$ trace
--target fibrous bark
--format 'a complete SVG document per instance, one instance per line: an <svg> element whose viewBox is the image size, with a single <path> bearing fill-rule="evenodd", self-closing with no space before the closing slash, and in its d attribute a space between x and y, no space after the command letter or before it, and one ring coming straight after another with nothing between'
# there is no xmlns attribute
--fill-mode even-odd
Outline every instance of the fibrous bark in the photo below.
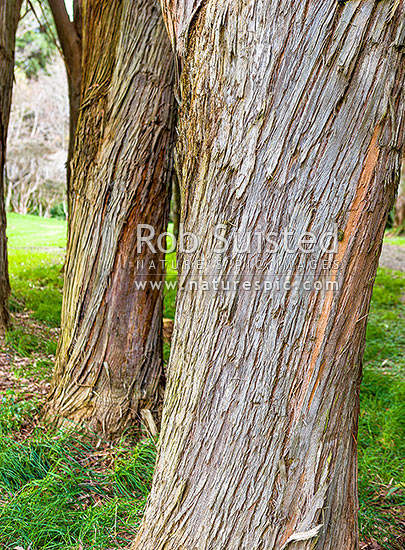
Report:
<svg viewBox="0 0 405 550"><path fill-rule="evenodd" d="M344 5L331 0L292 3L286 0L217 1L164 0L167 27L183 65L177 160L184 202L181 208L185 230L200 236L200 246L191 258L180 257L180 287L164 408L159 456L152 491L134 550L310 550L354 550L358 545L356 460L360 378L368 310L388 211L392 205L398 179L404 135L404 37L405 3L351 0ZM228 240L254 231L280 236L286 228L292 231L289 248L297 247L299 236L310 230L317 238L336 227L336 251L327 255L317 243L311 254L284 247L272 255L273 245L238 254L230 248L220 256L211 228L222 223ZM220 283L241 281L236 291L203 286L215 276ZM205 268L198 288L189 289L201 259ZM266 291L265 283L280 278L281 286ZM242 282L260 283L258 289L244 290Z"/></svg>
<svg viewBox="0 0 405 550"><path fill-rule="evenodd" d="M159 7L153 0L137 2L115 0L110 2L83 1L83 81L72 176L72 195L73 205L66 263L61 335L47 417L57 416L83 423L103 436L115 438L128 426L138 425L144 410L153 411L157 398L162 369L162 289L146 285L145 290L139 290L134 282L145 280L162 281L164 276L163 254L154 255L148 250L142 255L136 251L137 224L151 224L159 232L165 230L168 218L168 188L171 175L172 111L173 102L172 87L173 71L172 52ZM148 270L152 259L155 263L155 270Z"/></svg>
<svg viewBox="0 0 405 550"><path fill-rule="evenodd" d="M7 242L6 233L6 216L4 198L4 179L6 156L6 149L7 135L11 105L14 70L15 42L16 32L20 14L21 0L0 0L0 114L0 331L3 332L8 325L9 321L8 301L10 289L8 270Z"/></svg>

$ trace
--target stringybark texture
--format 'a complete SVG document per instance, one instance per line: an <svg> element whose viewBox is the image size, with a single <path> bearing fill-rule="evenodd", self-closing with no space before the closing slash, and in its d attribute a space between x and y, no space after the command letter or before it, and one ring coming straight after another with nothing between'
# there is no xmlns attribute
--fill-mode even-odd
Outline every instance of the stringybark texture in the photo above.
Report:
<svg viewBox="0 0 405 550"><path fill-rule="evenodd" d="M0 0L0 330L2 333L9 323L8 301L10 289L8 270L7 242L6 233L6 216L4 198L4 180L6 156L6 145L12 94L14 71L15 43L16 32L20 14L21 0Z"/></svg>
<svg viewBox="0 0 405 550"><path fill-rule="evenodd" d="M183 66L177 161L183 198L182 213L185 230L199 235L200 245L189 263L180 257L180 282L172 354L169 365L159 455L152 491L141 528L134 545L135 550L355 550L358 546L357 431L362 358L370 299L388 212L393 203L404 139L405 2L353 0L343 6L334 1L240 0L164 0L167 26ZM218 268L212 229L218 222L224 224L227 239L257 231L281 236L285 229L291 230L290 249L296 247L300 234L310 231L319 237L337 225L337 251L326 255L318 244L310 255L297 250L293 255L283 247L274 255L269 246L239 255L230 248L221 256L229 262ZM288 275L292 285L271 290L223 290L185 289L192 279L210 280L215 272L220 282L273 280ZM306 290L303 284L309 276L338 285ZM196 277L196 260L204 260L204 276ZM333 262L325 271L323 261Z"/></svg>
<svg viewBox="0 0 405 550"><path fill-rule="evenodd" d="M155 256L156 270L148 271L149 251L139 256L136 251L137 224L148 223L156 227L157 233L165 229L167 222L172 139L173 73L172 51L164 26L159 6L152 0L137 2L115 0L110 2L83 2L83 73L81 105L77 129L72 178L73 206L65 272L65 284L62 313L62 331L57 354L57 363L48 408L48 418L56 416L80 422L106 437L117 438L126 427L139 425L143 413L153 431L154 425L150 411L156 406L162 374L162 289L137 290L135 282L151 277L158 282L164 278L163 255Z"/></svg>

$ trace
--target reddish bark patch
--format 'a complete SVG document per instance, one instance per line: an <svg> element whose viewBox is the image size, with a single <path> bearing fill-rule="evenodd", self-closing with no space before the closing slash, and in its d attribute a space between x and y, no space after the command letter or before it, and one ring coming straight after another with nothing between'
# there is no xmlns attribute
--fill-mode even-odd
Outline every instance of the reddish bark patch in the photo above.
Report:
<svg viewBox="0 0 405 550"><path fill-rule="evenodd" d="M169 342L170 343L172 339L174 323L171 319L164 318L163 321L163 338L165 342Z"/></svg>

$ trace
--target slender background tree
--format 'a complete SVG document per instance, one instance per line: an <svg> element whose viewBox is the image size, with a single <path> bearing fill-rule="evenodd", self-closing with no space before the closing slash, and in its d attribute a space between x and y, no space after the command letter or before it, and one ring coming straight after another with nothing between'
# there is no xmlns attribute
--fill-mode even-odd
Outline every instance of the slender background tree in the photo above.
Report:
<svg viewBox="0 0 405 550"><path fill-rule="evenodd" d="M398 195L395 205L394 220L394 230L399 234L405 234L405 160L404 158L402 163L401 180Z"/></svg>
<svg viewBox="0 0 405 550"><path fill-rule="evenodd" d="M134 1L83 2L83 79L72 175L72 210L68 243L62 316L62 329L47 416L52 419L54 415L83 423L104 436L112 438L119 436L127 426L138 426L142 417L152 431L156 431L157 417L153 421L162 375L162 288L137 289L135 281L164 281L164 254L137 254L137 224L147 223L155 227L157 235L166 228L168 217L173 125L173 56L159 7L154 0ZM155 267L149 271L150 261L155 261Z"/></svg>
<svg viewBox="0 0 405 550"><path fill-rule="evenodd" d="M240 282L235 291L186 289L195 276L196 263L180 261L180 293L178 300L159 455L152 491L134 550L205 550L209 549L248 550L355 550L358 546L357 509L357 430L362 357L369 304L385 226L397 186L404 135L405 43L405 3L399 2L317 0L295 3L285 0L209 1L163 1L170 36L183 66L181 81L182 92L177 149L185 228L200 237L200 246L190 260L203 260L205 281ZM243 255L230 248L221 255L215 252L214 225L223 223L225 236L232 242L236 235L258 231L279 236L287 229L292 232L288 250L254 246ZM331 257L317 244L310 255L297 249L301 235L310 230L318 239L337 225L338 247ZM279 279L281 286L266 289L265 284ZM243 287L242 283L259 283L258 289ZM310 281L329 282L317 289ZM324 272L325 260L332 263Z"/></svg>
<svg viewBox="0 0 405 550"><path fill-rule="evenodd" d="M65 63L68 83L69 95L69 140L67 162L67 188L68 210L71 211L71 164L73 157L75 138L75 134L79 112L82 70L82 0L73 0L73 21L71 21L67 12L64 0L48 0L54 20Z"/></svg>
<svg viewBox="0 0 405 550"><path fill-rule="evenodd" d="M0 72L1 76L0 81L0 331L3 331L8 326L9 320L8 301L10 290L8 271L7 243L6 232L6 217L4 199L4 177L6 157L6 147L8 127L10 112L14 70L15 44L16 31L20 15L21 0L0 0Z"/></svg>

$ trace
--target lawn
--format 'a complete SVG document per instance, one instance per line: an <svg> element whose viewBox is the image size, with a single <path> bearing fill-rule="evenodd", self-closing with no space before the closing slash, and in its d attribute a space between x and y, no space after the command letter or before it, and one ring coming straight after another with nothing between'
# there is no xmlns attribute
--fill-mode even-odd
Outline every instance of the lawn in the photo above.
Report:
<svg viewBox="0 0 405 550"><path fill-rule="evenodd" d="M399 236L388 234L387 235L385 238L385 242L392 245L401 246L405 246L405 236Z"/></svg>
<svg viewBox="0 0 405 550"><path fill-rule="evenodd" d="M8 223L7 232L8 240L10 281L12 289L11 309L17 311L24 309L31 312L36 319L53 327L60 326L61 294L63 283L63 275L62 270L66 240L66 222L54 219L47 219L36 216L23 216L16 214L7 214Z"/></svg>
<svg viewBox="0 0 405 550"><path fill-rule="evenodd" d="M60 316L66 226L64 222L10 214L8 218L10 273L12 288L11 303L15 319L14 328L7 334L7 352L11 355L12 367L10 383L0 387L0 548L10 550L18 546L33 550L62 550L127 548L139 524L151 481L155 456L155 442L147 438L136 445L125 438L116 446L77 434L46 429L37 421L38 413L49 385L56 346ZM405 275L379 268L369 319L362 390L359 435L359 469L360 525L363 540L374 540L380 545L373 547L399 550L404 547L404 524L401 520L405 504L405 483L402 468L405 452L405 431L403 422L405 410L405 382L403 376L405 349ZM175 291L168 290L165 297L165 316L173 319L175 306ZM175 279L172 254L168 259L169 278ZM166 345L166 359L170 349Z"/></svg>
<svg viewBox="0 0 405 550"><path fill-rule="evenodd" d="M10 212L7 216L7 229L8 245L10 249L36 249L41 248L54 250L58 248L64 249L66 245L66 222L62 220L44 218L30 215L24 216Z"/></svg>

